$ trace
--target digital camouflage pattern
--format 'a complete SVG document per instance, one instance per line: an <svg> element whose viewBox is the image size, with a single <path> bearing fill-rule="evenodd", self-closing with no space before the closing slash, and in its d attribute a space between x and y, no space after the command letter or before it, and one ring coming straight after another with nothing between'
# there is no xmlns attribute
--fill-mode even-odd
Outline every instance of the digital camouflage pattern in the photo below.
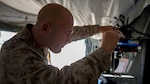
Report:
<svg viewBox="0 0 150 84"><path fill-rule="evenodd" d="M110 64L109 57L108 53L104 50L102 48L98 49L88 56L86 56L80 60L73 63L69 66L64 66L61 70L51 65L48 65L46 57L46 54L43 52L48 49L40 49L37 45L30 31L33 25L29 24L23 30L18 33L12 38L5 42L2 46L0 53L0 84L97 84L97 81L101 73L108 68ZM89 26L77 27L79 26L74 27L74 32L72 36L72 41L75 41L89 36L95 34L99 32L98 27L97 25L93 26Z"/></svg>

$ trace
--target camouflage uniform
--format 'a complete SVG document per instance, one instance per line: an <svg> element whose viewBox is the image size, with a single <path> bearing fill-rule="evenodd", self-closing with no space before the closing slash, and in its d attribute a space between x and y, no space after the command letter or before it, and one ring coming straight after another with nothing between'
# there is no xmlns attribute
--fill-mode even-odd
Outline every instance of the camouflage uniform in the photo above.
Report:
<svg viewBox="0 0 150 84"><path fill-rule="evenodd" d="M102 48L98 49L88 56L86 56L82 59L73 63L69 66L64 66L61 70L56 67L47 64L47 61L46 56L44 53L44 49L40 49L37 45L30 31L33 26L34 25L28 24L25 28L14 36L14 37L7 41L3 44L0 53L0 84L97 84L97 81L101 73L108 68L110 64L109 57L108 53L104 50ZM72 41L78 40L97 33L99 32L98 27L97 25L93 26L84 26L80 28L81 27L76 26L74 34L72 36Z"/></svg>

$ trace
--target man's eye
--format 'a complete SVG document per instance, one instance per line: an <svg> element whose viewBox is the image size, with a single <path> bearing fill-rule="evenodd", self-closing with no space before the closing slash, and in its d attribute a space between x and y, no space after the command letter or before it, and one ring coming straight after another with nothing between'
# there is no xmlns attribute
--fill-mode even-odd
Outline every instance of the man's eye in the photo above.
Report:
<svg viewBox="0 0 150 84"><path fill-rule="evenodd" d="M69 36L71 35L71 32L68 32L64 35Z"/></svg>
<svg viewBox="0 0 150 84"><path fill-rule="evenodd" d="M68 36L69 36L72 34L70 33L65 34Z"/></svg>

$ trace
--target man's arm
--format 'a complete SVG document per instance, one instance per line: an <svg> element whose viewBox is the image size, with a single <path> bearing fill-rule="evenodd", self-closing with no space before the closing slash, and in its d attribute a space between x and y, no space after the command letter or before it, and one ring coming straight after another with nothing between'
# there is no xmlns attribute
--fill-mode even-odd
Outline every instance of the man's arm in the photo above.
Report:
<svg viewBox="0 0 150 84"><path fill-rule="evenodd" d="M83 39L92 35L99 33L99 25L89 25L87 26L74 26L74 30L71 37L71 41L75 41L78 40Z"/></svg>
<svg viewBox="0 0 150 84"><path fill-rule="evenodd" d="M92 25L89 25L85 26L74 26L74 32L72 33L71 40L72 41L80 40L88 37L99 33L102 33L108 30L112 30L114 28L111 26L106 26Z"/></svg>

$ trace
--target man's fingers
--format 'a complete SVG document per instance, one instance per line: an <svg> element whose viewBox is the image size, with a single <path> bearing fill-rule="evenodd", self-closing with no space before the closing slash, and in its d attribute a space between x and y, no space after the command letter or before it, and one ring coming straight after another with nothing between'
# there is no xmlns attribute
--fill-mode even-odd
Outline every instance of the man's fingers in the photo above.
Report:
<svg viewBox="0 0 150 84"><path fill-rule="evenodd" d="M113 27L113 30L119 30L119 28L115 27Z"/></svg>
<svg viewBox="0 0 150 84"><path fill-rule="evenodd" d="M122 39L126 38L121 31L117 30L119 37Z"/></svg>

